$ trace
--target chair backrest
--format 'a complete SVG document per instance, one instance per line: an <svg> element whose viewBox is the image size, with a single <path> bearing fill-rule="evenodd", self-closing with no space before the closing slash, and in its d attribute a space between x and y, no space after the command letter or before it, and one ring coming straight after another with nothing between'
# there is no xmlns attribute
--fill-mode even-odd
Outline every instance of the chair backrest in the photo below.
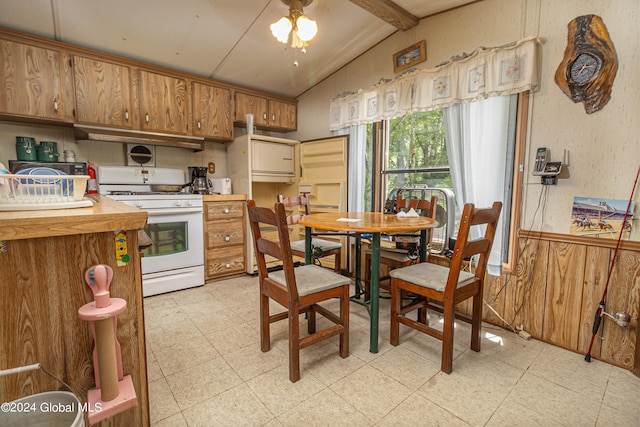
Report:
<svg viewBox="0 0 640 427"><path fill-rule="evenodd" d="M502 202L496 201L491 208L475 208L474 204L469 203L465 203L460 222L460 226L457 239L453 250L446 292L453 292L457 285L458 279L464 260L476 255L480 254L474 273L475 277L480 280L484 280L485 271L488 259L493 243L502 206ZM480 226L486 225L484 236L471 240L469 238L469 233L472 226Z"/></svg>
<svg viewBox="0 0 640 427"><path fill-rule="evenodd" d="M247 200L248 214L256 253L256 257L258 268L258 273L261 284L277 287L282 287L276 282L269 279L266 258L267 255L281 261L288 289L283 289L283 292L289 292L289 298L298 299L298 293L295 279L294 266L287 224L287 217L283 203L276 203L273 208L263 207L257 207L254 200ZM277 238L270 239L263 235L261 225L270 227L271 228L275 227L277 231Z"/></svg>
<svg viewBox="0 0 640 427"><path fill-rule="evenodd" d="M294 213L287 217L287 224L292 225L297 224L301 216L310 214L310 205L309 198L307 194L296 196L284 196L280 193L277 197L277 201L282 204L287 208L300 206L304 207L304 214L300 214Z"/></svg>
<svg viewBox="0 0 640 427"><path fill-rule="evenodd" d="M396 198L396 213L402 211L408 211L412 208L420 214L433 219L436 220L437 206L437 196L433 194L430 200L414 198L402 198L401 193ZM431 245L433 237L433 228L429 228L427 231L427 248Z"/></svg>

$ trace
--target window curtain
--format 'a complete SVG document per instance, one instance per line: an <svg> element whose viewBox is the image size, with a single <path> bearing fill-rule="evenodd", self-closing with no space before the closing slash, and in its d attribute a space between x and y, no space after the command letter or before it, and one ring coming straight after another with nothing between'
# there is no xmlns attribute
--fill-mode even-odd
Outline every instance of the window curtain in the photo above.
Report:
<svg viewBox="0 0 640 427"><path fill-rule="evenodd" d="M444 109L445 135L449 164L457 203L460 208L466 203L473 203L478 207L488 207L496 200L504 203L486 272L499 277L505 252L508 248L503 243L508 237L514 157L515 125L515 113L517 106L517 95L493 97L466 104L458 104ZM478 238L483 230L472 229L472 238Z"/></svg>
<svg viewBox="0 0 640 427"><path fill-rule="evenodd" d="M348 192L349 196L348 205L348 210L352 212L362 212L365 210L364 205L364 197L366 165L366 160L365 156L366 150L366 125L350 126L334 132L334 135L349 135L348 152Z"/></svg>
<svg viewBox="0 0 640 427"><path fill-rule="evenodd" d="M472 102L489 97L509 95L527 91L534 91L539 87L540 77L540 40L534 37L529 37L507 45L491 48L480 47L470 54L464 53L433 69L418 69L404 73L393 79L381 81L370 89L361 89L354 93L343 93L330 102L329 129L335 131L349 126L366 124L386 120L416 112L449 107L456 104Z"/></svg>

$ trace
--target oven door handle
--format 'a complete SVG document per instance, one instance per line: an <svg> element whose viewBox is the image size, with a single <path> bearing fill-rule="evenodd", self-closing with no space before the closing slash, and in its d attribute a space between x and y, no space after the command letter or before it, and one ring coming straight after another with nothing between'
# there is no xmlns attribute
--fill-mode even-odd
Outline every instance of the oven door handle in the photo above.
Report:
<svg viewBox="0 0 640 427"><path fill-rule="evenodd" d="M191 208L174 208L152 209L146 210L149 216L155 216L174 215L179 214L200 213L204 212L202 207L193 207Z"/></svg>

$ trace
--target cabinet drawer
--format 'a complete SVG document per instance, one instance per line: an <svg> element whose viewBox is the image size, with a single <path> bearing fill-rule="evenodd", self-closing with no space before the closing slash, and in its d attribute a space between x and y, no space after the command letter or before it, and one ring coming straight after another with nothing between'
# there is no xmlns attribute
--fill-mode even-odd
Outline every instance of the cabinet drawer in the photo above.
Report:
<svg viewBox="0 0 640 427"><path fill-rule="evenodd" d="M242 245L235 246L227 247L212 250L207 252L206 267L206 273L207 277L213 277L244 271L245 267L244 246Z"/></svg>
<svg viewBox="0 0 640 427"><path fill-rule="evenodd" d="M207 249L210 249L233 245L244 245L244 224L243 220L233 219L221 220L205 224L205 236Z"/></svg>
<svg viewBox="0 0 640 427"><path fill-rule="evenodd" d="M243 202L237 201L239 202L215 202L205 203L205 221L234 218L243 218L245 206Z"/></svg>

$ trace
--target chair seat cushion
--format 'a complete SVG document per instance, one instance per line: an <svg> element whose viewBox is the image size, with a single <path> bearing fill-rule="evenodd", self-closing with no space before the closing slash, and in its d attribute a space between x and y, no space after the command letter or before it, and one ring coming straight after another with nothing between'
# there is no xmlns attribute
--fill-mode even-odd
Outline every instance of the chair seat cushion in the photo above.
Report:
<svg viewBox="0 0 640 427"><path fill-rule="evenodd" d="M390 272L390 277L400 279L426 288L430 288L440 292L444 292L449 272L449 268L431 263L426 262L395 269ZM458 283L461 283L476 276L468 272L461 271L459 276Z"/></svg>
<svg viewBox="0 0 640 427"><path fill-rule="evenodd" d="M295 267L294 271L299 295L303 296L324 290L342 286L351 283L351 279L316 265L306 265ZM286 287L286 282L283 270L268 273L269 277L281 285Z"/></svg>
<svg viewBox="0 0 640 427"><path fill-rule="evenodd" d="M340 242L335 242L316 238L312 238L312 246L321 248L323 251L327 251L341 248L342 246ZM291 242L291 246L292 250L301 252L305 252L305 240L299 240L297 241Z"/></svg>

